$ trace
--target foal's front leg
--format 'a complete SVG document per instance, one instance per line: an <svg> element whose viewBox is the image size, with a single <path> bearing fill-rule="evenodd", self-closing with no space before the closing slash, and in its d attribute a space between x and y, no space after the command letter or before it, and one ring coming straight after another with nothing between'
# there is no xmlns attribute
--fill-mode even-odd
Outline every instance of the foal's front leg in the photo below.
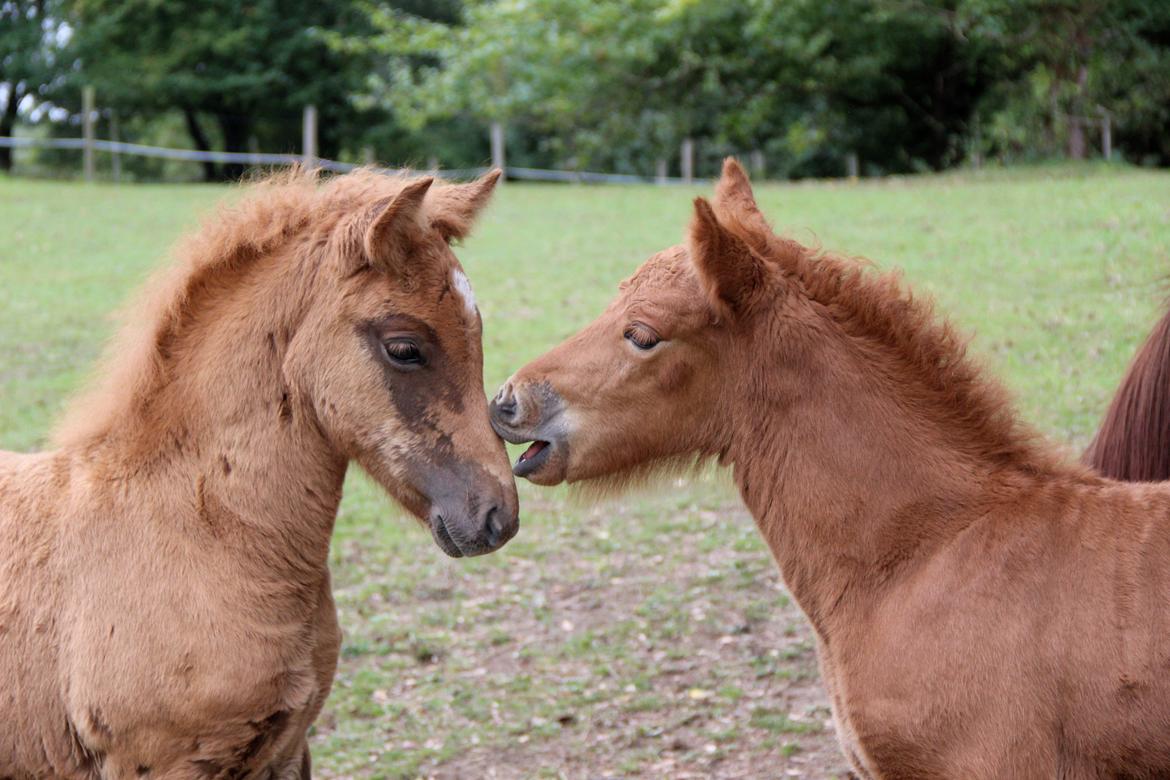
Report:
<svg viewBox="0 0 1170 780"><path fill-rule="evenodd" d="M311 757L307 744L303 747L301 766L299 776L300 780L310 780L312 775L311 768Z"/></svg>
<svg viewBox="0 0 1170 780"><path fill-rule="evenodd" d="M313 664L317 675L318 691L306 714L305 731L315 721L329 694L337 667L341 641L341 635L331 588L331 578L327 570L321 585L315 627L315 644L313 656ZM291 780L311 780L311 757L306 735L300 742L300 757L296 773L289 776Z"/></svg>
<svg viewBox="0 0 1170 780"><path fill-rule="evenodd" d="M863 765L859 754L856 734L844 714L844 705L841 699L836 673L824 643L817 636L817 656L822 679L829 697L834 726L840 748L851 768L849 776L855 780L869 780L872 776Z"/></svg>
<svg viewBox="0 0 1170 780"><path fill-rule="evenodd" d="M255 780L309 780L311 776L311 759L307 738L302 738L299 742L296 749L291 751L287 757L256 773Z"/></svg>

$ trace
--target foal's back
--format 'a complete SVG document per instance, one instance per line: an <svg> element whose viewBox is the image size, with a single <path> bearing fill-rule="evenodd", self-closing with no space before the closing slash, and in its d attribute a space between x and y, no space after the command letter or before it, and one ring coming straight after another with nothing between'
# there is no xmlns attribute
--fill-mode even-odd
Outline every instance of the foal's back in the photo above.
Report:
<svg viewBox="0 0 1170 780"><path fill-rule="evenodd" d="M1096 764L1119 776L1167 776L1170 772L1170 677L1165 673L1170 666L1170 483L1136 484L1106 480L1091 490L1082 509L1074 504L1063 515L1072 532L1064 590L1055 589L1040 605L1066 603L1068 611L1081 617L1061 632L1053 628L1052 639L1064 639L1068 695L1077 702L1065 738L1070 746L1097 758Z"/></svg>

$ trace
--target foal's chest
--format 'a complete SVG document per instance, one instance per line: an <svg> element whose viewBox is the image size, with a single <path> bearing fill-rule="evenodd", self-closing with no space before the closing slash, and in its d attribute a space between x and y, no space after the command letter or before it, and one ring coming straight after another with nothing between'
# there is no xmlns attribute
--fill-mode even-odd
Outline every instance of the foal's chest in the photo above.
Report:
<svg viewBox="0 0 1170 780"><path fill-rule="evenodd" d="M293 684L284 690L272 689L275 698L259 695L251 708L226 700L215 708L202 701L193 707L184 707L181 702L155 703L138 711L104 710L97 703L84 706L70 716L78 731L78 742L91 755L104 778L180 777L247 778L253 770L283 759L292 760L308 726L317 691L311 679L293 675Z"/></svg>
<svg viewBox="0 0 1170 780"><path fill-rule="evenodd" d="M304 734L325 692L335 667L319 669L318 643L332 641L335 633L312 622L298 627L239 631L211 628L202 632L183 632L168 638L158 634L139 638L138 655L132 655L132 641L112 652L89 650L80 657L107 661L72 668L68 710L82 746L96 757L104 777L248 777L253 769L277 762L299 762ZM134 659L122 666L113 659Z"/></svg>

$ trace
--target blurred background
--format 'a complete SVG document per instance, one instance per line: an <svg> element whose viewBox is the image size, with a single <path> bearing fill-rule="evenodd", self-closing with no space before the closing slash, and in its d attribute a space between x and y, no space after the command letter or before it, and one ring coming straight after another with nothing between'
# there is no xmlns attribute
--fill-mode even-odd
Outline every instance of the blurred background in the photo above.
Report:
<svg viewBox="0 0 1170 780"><path fill-rule="evenodd" d="M143 180L235 179L261 154L309 155L335 161L459 169L506 163L514 177L541 177L522 169L607 172L662 179L712 176L721 157L735 153L768 178L865 176L1056 159L1111 158L1148 166L1170 166L1170 2L1158 0L349 0L0 0L0 137L17 137L0 150L0 169L50 176L79 176L83 167L80 141L43 146L44 139L96 139L92 176ZM233 153L197 162L125 153L100 141Z"/></svg>

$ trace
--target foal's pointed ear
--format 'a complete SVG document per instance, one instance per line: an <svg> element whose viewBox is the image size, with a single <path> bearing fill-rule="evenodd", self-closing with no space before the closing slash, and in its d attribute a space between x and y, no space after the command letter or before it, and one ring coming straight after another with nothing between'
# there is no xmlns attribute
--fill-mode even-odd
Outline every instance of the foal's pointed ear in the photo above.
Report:
<svg viewBox="0 0 1170 780"><path fill-rule="evenodd" d="M463 239L469 234L474 221L478 214L487 204L502 174L501 169L494 169L481 177L467 184L449 185L436 188L431 194L429 208L431 225L448 241Z"/></svg>
<svg viewBox="0 0 1170 780"><path fill-rule="evenodd" d="M733 157L726 157L723 163L721 176L716 186L716 194L715 198L717 203L741 202L755 207L755 200L748 175L740 163Z"/></svg>
<svg viewBox="0 0 1170 780"><path fill-rule="evenodd" d="M701 282L718 315L742 315L748 311L764 283L765 273L763 261L748 243L722 224L708 201L702 197L694 199L695 213L690 229L690 251Z"/></svg>
<svg viewBox="0 0 1170 780"><path fill-rule="evenodd" d="M372 265L387 271L399 270L406 261L413 238L422 231L421 212L424 199L433 182L433 177L426 177L410 183L392 197L380 201L371 208L372 215L364 235L363 248L368 262Z"/></svg>
<svg viewBox="0 0 1170 780"><path fill-rule="evenodd" d="M721 176L717 184L714 202L720 213L737 221L749 231L749 239L754 245L762 243L766 245L771 229L756 202L748 175L739 162L734 157L729 157L724 160Z"/></svg>

